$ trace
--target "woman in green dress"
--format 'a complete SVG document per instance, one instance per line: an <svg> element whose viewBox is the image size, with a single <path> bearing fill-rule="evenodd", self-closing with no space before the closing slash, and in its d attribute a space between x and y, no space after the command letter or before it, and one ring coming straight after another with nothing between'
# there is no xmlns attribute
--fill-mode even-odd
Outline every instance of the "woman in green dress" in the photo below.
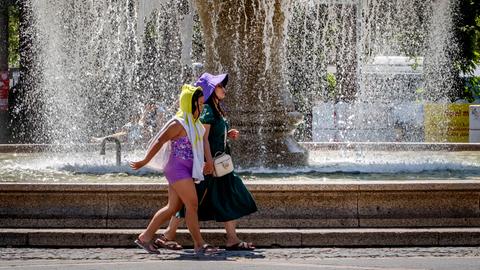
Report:
<svg viewBox="0 0 480 270"><path fill-rule="evenodd" d="M237 219L253 213L257 211L257 206L251 194L247 189L242 180L235 172L230 173L221 177L213 177L213 158L216 153L221 153L225 152L230 154L230 150L226 142L226 137L233 140L237 139L239 135L239 131L235 129L230 129L225 117L225 112L221 106L221 102L226 97L225 87L228 81L228 74L213 75L205 72L197 81L194 85L202 87L205 100L205 104L200 119L204 126L206 131L204 137L206 163L204 173L207 174L204 181L196 185L199 202L198 215L200 220L204 221L209 220L214 220L218 222L224 222L227 237L226 244L226 250L251 250L255 249L254 245L240 240L236 234ZM172 241L175 237L180 220L174 217L170 221L169 226L156 242L158 246L166 248L175 249L182 248L176 242Z"/></svg>

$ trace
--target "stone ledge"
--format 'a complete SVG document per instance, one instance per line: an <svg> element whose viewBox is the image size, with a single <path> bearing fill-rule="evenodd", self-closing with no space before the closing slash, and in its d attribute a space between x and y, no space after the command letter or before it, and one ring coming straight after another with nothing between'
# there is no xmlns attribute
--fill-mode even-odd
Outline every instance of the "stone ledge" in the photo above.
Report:
<svg viewBox="0 0 480 270"><path fill-rule="evenodd" d="M343 150L366 151L480 151L480 143L435 143L413 142L304 142L299 144L309 151L314 150Z"/></svg>
<svg viewBox="0 0 480 270"><path fill-rule="evenodd" d="M238 236L246 241L252 241L259 247L373 247L406 246L480 246L480 228L426 228L404 229L373 228L369 229L238 229ZM133 241L142 230L120 229L10 229L0 229L0 247L134 247ZM218 246L223 246L225 241L225 231L220 229L203 229L202 233L206 241ZM187 230L179 230L177 240L186 247L192 246Z"/></svg>
<svg viewBox="0 0 480 270"><path fill-rule="evenodd" d="M79 150L98 150L99 143L88 143L84 144L78 144L74 145L70 144L0 144L0 153L26 153L49 152L63 152Z"/></svg>
<svg viewBox="0 0 480 270"><path fill-rule="evenodd" d="M299 144L307 150L355 150L390 151L472 151L480 151L480 143L439 143L417 142L300 142ZM0 153L30 153L54 151L57 152L64 152L81 149L82 150L98 151L99 143L86 143L77 145L65 144L0 144Z"/></svg>
<svg viewBox="0 0 480 270"><path fill-rule="evenodd" d="M250 191L287 191L292 192L296 191L300 192L309 191L395 191L428 191L453 190L480 191L480 180L458 180L454 181L437 179L439 180L407 180L403 181L387 180L363 181L341 180L316 182L310 181L300 181L296 182L288 181L244 181ZM136 192L161 191L166 192L168 189L168 184L164 182L156 184L139 183L48 183L24 182L26 183L0 183L0 192L70 192Z"/></svg>
<svg viewBox="0 0 480 270"><path fill-rule="evenodd" d="M479 181L434 183L427 182L405 183L373 183L366 181L360 183L343 185L322 183L314 185L293 183L282 185L270 183L263 184L247 184L256 200L259 211L249 216L239 220L240 226L246 228L335 228L402 227L480 227L480 196ZM23 184L0 184L0 227L47 228L140 228L145 227L152 214L167 203L166 185L120 184L43 184L39 185ZM206 227L221 227L219 223L209 223Z"/></svg>

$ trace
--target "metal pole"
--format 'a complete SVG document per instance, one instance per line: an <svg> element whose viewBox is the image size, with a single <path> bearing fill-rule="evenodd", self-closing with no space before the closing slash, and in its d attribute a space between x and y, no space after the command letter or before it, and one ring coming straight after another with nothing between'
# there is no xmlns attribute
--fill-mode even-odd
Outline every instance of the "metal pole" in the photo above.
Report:
<svg viewBox="0 0 480 270"><path fill-rule="evenodd" d="M9 1L0 1L0 74L5 73L5 71L8 75L8 60L9 56L8 51L8 19L9 21L8 15L8 11ZM6 143L8 140L9 131L8 133L8 111L0 109L0 143ZM4 100L1 101L4 102Z"/></svg>

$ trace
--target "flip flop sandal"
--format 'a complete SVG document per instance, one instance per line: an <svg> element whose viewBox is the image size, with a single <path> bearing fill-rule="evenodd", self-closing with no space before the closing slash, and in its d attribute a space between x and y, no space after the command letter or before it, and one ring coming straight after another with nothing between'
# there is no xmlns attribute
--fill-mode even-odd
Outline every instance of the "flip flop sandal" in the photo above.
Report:
<svg viewBox="0 0 480 270"><path fill-rule="evenodd" d="M181 250L184 248L177 242L172 240L168 240L165 236L164 234L160 234L158 238L154 241L153 246L157 248L164 248L170 250Z"/></svg>
<svg viewBox="0 0 480 270"><path fill-rule="evenodd" d="M149 253L150 254L160 254L160 251L157 250L153 244L152 241L146 242L142 241L139 239L138 239L134 241L134 242L138 247L143 249Z"/></svg>
<svg viewBox="0 0 480 270"><path fill-rule="evenodd" d="M204 244L203 246L197 249L194 249L194 253L197 255L207 255L205 256L217 254L221 251L218 248L213 246L209 244Z"/></svg>
<svg viewBox="0 0 480 270"><path fill-rule="evenodd" d="M255 247L246 242L242 241L238 243L230 246L226 246L226 248L225 249L229 251L252 251L256 248Z"/></svg>

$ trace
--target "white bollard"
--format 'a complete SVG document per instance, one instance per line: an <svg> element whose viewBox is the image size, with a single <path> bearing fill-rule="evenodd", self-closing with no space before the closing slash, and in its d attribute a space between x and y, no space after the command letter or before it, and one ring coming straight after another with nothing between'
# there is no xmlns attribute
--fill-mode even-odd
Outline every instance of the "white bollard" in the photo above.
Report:
<svg viewBox="0 0 480 270"><path fill-rule="evenodd" d="M469 108L469 142L472 143L480 143L480 105L470 105Z"/></svg>

